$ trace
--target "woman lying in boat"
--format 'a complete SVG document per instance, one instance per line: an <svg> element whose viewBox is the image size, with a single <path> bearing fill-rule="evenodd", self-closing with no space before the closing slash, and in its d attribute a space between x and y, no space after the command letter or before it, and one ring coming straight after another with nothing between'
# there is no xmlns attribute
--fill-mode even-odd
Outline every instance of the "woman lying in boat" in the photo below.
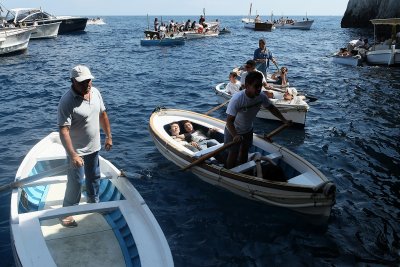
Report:
<svg viewBox="0 0 400 267"><path fill-rule="evenodd" d="M219 144L219 142L218 141L214 139L210 139L213 133L217 132L217 130L215 129L208 129L207 133L206 134L200 129L195 130L193 126L192 122L191 122L187 120L183 122L183 126L186 132L185 134L184 132L185 140L194 147L199 150L202 150Z"/></svg>
<svg viewBox="0 0 400 267"><path fill-rule="evenodd" d="M296 94L298 94L296 89L292 87L288 87L285 92L283 96L283 99L280 99L275 102L275 104L285 104L302 105L306 105L306 104L302 98L303 97L301 97Z"/></svg>

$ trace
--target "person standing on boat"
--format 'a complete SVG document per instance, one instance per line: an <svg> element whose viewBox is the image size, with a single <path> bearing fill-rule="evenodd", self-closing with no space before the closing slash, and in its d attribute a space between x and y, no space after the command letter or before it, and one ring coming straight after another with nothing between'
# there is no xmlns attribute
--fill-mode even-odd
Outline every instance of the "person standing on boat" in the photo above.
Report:
<svg viewBox="0 0 400 267"><path fill-rule="evenodd" d="M240 164L242 164L248 161L248 153L253 141L253 122L257 114L262 106L269 110L272 114L284 122L285 124L290 123L273 104L272 104L267 96L261 92L263 75L258 72L249 72L245 81L245 89L233 95L228 105L226 113L227 113L226 126L224 132L224 143L226 144L233 141L241 142L230 147L228 151L228 156L226 162L226 168L230 169Z"/></svg>
<svg viewBox="0 0 400 267"><path fill-rule="evenodd" d="M256 61L257 65L257 69L263 73L266 78L267 76L267 72L269 68L270 59L275 65L276 63L271 51L266 47L266 43L265 39L260 39L259 42L259 48L258 48L254 51L254 55L253 59Z"/></svg>
<svg viewBox="0 0 400 267"><path fill-rule="evenodd" d="M158 18L155 18L154 23L154 31L158 31L159 25Z"/></svg>
<svg viewBox="0 0 400 267"><path fill-rule="evenodd" d="M67 153L69 162L69 166L67 175L68 179L63 204L64 207L78 204L81 197L81 184L85 177L87 197L87 203L95 203L99 202L100 168L99 163L99 150L101 149L100 132L100 125L106 135L105 142L105 148L108 152L112 146L112 140L110 124L102 97L100 93L92 84L93 77L88 67L81 65L77 65L71 70L70 75L72 86L61 98L58 107L58 121L60 137L62 143ZM77 224L72 216L69 216L64 218L60 218L61 224L66 227L75 227Z"/></svg>

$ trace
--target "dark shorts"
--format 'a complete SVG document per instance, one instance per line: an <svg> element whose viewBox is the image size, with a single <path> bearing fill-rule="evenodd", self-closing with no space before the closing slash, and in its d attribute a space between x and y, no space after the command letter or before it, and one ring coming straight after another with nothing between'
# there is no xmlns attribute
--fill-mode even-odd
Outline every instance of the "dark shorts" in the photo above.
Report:
<svg viewBox="0 0 400 267"><path fill-rule="evenodd" d="M241 146L244 146L251 147L251 146L253 142L253 128L252 130L244 134L240 134L243 138L242 142L238 144L231 146L228 150L232 152L236 152L238 153ZM234 140L228 129L225 126L224 133L224 144L226 144Z"/></svg>

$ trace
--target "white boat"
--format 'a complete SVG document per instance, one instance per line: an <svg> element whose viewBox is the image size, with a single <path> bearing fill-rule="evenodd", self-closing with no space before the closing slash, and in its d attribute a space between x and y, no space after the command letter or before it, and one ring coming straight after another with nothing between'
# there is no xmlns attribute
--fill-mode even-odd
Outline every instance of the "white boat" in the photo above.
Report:
<svg viewBox="0 0 400 267"><path fill-rule="evenodd" d="M104 25L106 24L104 20L101 18L90 18L92 19L88 19L87 24L88 25Z"/></svg>
<svg viewBox="0 0 400 267"><path fill-rule="evenodd" d="M215 30L210 30L203 32L191 31L187 31L181 32L177 35L179 36L182 36L189 40L196 39L211 37L216 37L219 35L219 31L217 29Z"/></svg>
<svg viewBox="0 0 400 267"><path fill-rule="evenodd" d="M291 19L287 19L281 18L275 23L274 24L275 28L284 29L293 29L310 30L311 27L314 21L315 20L309 20L307 17L307 19L302 21L298 21Z"/></svg>
<svg viewBox="0 0 400 267"><path fill-rule="evenodd" d="M361 66L363 61L361 55L349 56L341 56L336 53L332 56L332 62L339 64L353 66Z"/></svg>
<svg viewBox="0 0 400 267"><path fill-rule="evenodd" d="M71 33L69 32L83 31L86 26L88 18L81 17L63 16L54 16L47 13L38 8L16 8L8 11L6 18L7 22L16 25L30 26L46 24L56 23L60 22L58 30L58 34ZM48 37L55 37L52 35ZM44 29L43 32L47 32Z"/></svg>
<svg viewBox="0 0 400 267"><path fill-rule="evenodd" d="M393 35L390 39L394 42L396 38L395 34L396 32L396 26L400 24L400 18L391 18L387 19L376 19L370 20L374 26L374 40L375 38L374 44L366 53L366 59L368 64L373 65L400 65L400 48L399 44L378 44L376 40L376 25L391 25L393 29L392 30Z"/></svg>
<svg viewBox="0 0 400 267"><path fill-rule="evenodd" d="M0 28L0 55L2 55L21 51L26 50L28 46L31 34L35 29L35 27L27 27L23 28Z"/></svg>
<svg viewBox="0 0 400 267"><path fill-rule="evenodd" d="M309 109L309 105L304 101L302 105L288 104L276 104L275 102L283 98L283 93L274 91L274 98L269 100L277 107L287 120L292 120L293 123L297 124L302 127L305 127L306 116ZM225 89L227 83L218 83L215 88L215 92L219 98L221 103L225 102L231 98L231 96ZM264 119L280 121L279 119L270 113L270 111L262 107L258 113L256 117Z"/></svg>
<svg viewBox="0 0 400 267"><path fill-rule="evenodd" d="M249 14L247 18L242 18L242 22L245 28L251 29L257 31L271 31L275 28L273 23L269 21L262 21L261 18L260 20L258 15L253 19L251 16L252 4L250 4L250 9Z"/></svg>
<svg viewBox="0 0 400 267"><path fill-rule="evenodd" d="M139 193L112 163L100 156L101 181L100 186L100 203L83 204L67 207L62 207L62 203L66 184L67 161L66 154L57 132L53 132L36 144L28 153L22 162L17 172L11 198L11 213L10 217L12 248L17 266L139 266L158 267L173 266L173 261L170 249L163 233L155 218ZM62 227L58 218L73 215L79 226L72 228Z"/></svg>
<svg viewBox="0 0 400 267"><path fill-rule="evenodd" d="M277 144L268 142L259 136L254 134L253 145L250 149L249 162L230 169L224 168L222 164L213 158L190 168L193 173L205 182L224 188L238 195L270 205L287 208L306 214L328 217L335 202L335 185L331 182L315 167L300 156ZM149 131L158 150L169 160L182 168L204 155L221 148L224 144L220 144L197 152L193 152L171 137L169 133L169 125L173 122L181 123L185 120L190 120L196 128L208 129L213 128L217 129L217 133L213 138L222 143L225 121L190 111L171 109L156 109L150 117ZM277 181L278 174L272 175L270 180L257 177L252 174L257 164L252 158L256 155L261 155L262 164L272 161L285 177L284 181Z"/></svg>

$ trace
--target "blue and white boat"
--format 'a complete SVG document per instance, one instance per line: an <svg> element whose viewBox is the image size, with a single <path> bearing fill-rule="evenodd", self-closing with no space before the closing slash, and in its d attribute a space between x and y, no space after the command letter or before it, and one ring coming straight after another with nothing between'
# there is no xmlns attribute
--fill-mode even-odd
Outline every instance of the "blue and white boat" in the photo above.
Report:
<svg viewBox="0 0 400 267"><path fill-rule="evenodd" d="M153 31L147 30L143 32L145 33L145 38L140 40L140 44L143 46L167 46L184 45L185 43L186 38L182 36L168 36L164 35L162 38L159 31Z"/></svg>
<svg viewBox="0 0 400 267"><path fill-rule="evenodd" d="M174 265L170 249L162 230L145 202L139 193L114 165L100 156L101 181L100 190L100 203L90 203L82 202L77 206L62 207L62 203L66 184L67 161L66 154L57 132L53 132L36 144L25 157L18 170L12 187L10 223L11 227L12 248L17 266L136 266L161 267ZM58 218L73 215L79 226L72 228L63 227ZM86 199L84 191L82 199Z"/></svg>

